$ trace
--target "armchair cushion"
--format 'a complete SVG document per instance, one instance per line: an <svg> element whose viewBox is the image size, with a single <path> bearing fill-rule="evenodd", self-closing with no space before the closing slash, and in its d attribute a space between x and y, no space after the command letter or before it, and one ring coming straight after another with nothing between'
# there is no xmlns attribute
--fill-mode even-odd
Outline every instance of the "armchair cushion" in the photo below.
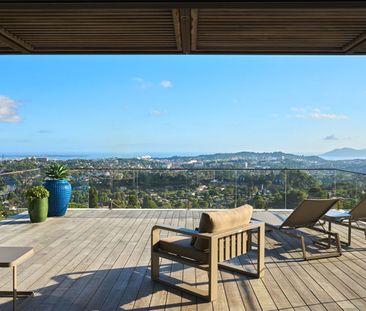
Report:
<svg viewBox="0 0 366 311"><path fill-rule="evenodd" d="M159 248L164 251L173 254L178 255L198 261L204 263L208 263L208 253L203 252L196 249L191 245L191 238L184 236L174 236L172 237L164 238L159 241Z"/></svg>
<svg viewBox="0 0 366 311"><path fill-rule="evenodd" d="M244 226L250 223L253 211L253 206L246 204L237 208L225 210L210 212L206 212L202 213L199 226L199 233L213 233L222 231L230 229L242 225ZM198 238L194 241L193 247L197 250L201 251L205 251L209 248L209 243L206 239Z"/></svg>

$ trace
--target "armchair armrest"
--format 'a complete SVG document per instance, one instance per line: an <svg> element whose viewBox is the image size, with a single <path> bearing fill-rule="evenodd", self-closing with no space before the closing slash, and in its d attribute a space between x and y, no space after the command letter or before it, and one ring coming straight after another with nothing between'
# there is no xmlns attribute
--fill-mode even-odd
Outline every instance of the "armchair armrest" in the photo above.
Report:
<svg viewBox="0 0 366 311"><path fill-rule="evenodd" d="M207 233L200 233L197 231L185 228L177 228L172 226L166 225L154 225L152 229L152 233L154 233L154 231L161 230L169 231L193 237L198 237L206 239L211 239L213 236L213 234Z"/></svg>

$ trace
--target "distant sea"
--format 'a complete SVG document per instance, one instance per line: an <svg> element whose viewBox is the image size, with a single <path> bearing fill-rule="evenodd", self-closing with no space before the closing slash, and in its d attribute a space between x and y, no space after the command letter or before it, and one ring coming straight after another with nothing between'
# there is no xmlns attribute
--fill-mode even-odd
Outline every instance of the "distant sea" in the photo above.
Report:
<svg viewBox="0 0 366 311"><path fill-rule="evenodd" d="M166 158L176 156L196 156L202 154L193 152L189 153L169 152L139 152L113 153L100 153L93 152L89 153L28 153L0 153L0 160L15 159L21 159L31 157L40 157L44 158L46 157L50 160L70 160L74 159L89 160L97 159L118 158L135 158L145 156L150 156L154 158Z"/></svg>

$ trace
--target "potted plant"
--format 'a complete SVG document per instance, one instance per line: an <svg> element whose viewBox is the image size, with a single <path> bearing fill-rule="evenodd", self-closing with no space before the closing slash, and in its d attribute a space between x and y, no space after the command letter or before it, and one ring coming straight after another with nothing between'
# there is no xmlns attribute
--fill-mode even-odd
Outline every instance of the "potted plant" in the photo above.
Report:
<svg viewBox="0 0 366 311"><path fill-rule="evenodd" d="M26 191L26 196L28 203L28 210L30 219L32 223L44 222L46 220L48 212L48 201L49 193L47 189L45 187L41 186L36 186Z"/></svg>
<svg viewBox="0 0 366 311"><path fill-rule="evenodd" d="M69 171L64 165L55 163L50 165L46 171L46 176L47 178L44 183L45 188L50 192L49 203L48 216L61 216L65 215L69 202L71 198L71 192L72 190L71 185L67 179L69 176Z"/></svg>

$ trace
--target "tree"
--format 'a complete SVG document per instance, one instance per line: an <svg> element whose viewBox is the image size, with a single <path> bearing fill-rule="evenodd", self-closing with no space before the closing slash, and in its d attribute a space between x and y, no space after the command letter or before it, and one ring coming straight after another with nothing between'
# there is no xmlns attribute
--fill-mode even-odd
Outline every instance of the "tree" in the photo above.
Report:
<svg viewBox="0 0 366 311"><path fill-rule="evenodd" d="M82 190L73 190L72 193L72 199L71 201L75 203L87 203L88 199L87 192Z"/></svg>
<svg viewBox="0 0 366 311"><path fill-rule="evenodd" d="M258 209L265 209L267 205L267 200L261 195L256 195L253 199L253 203L255 208Z"/></svg>
<svg viewBox="0 0 366 311"><path fill-rule="evenodd" d="M198 199L194 198L190 198L188 204L189 202L189 208L193 208L196 209L200 208L199 202Z"/></svg>
<svg viewBox="0 0 366 311"><path fill-rule="evenodd" d="M105 206L109 204L110 202L110 201L109 197L108 192L104 191L103 190L100 196L100 200L103 204Z"/></svg>
<svg viewBox="0 0 366 311"><path fill-rule="evenodd" d="M126 202L124 193L122 191L118 191L114 193L113 194L113 199L115 199L111 202L113 202L113 206L116 207L122 208L126 208Z"/></svg>
<svg viewBox="0 0 366 311"><path fill-rule="evenodd" d="M143 200L142 207L142 208L149 209L154 209L159 207L157 205L150 197L146 196L145 196Z"/></svg>
<svg viewBox="0 0 366 311"><path fill-rule="evenodd" d="M326 198L327 193L319 187L313 187L308 190L309 198Z"/></svg>
<svg viewBox="0 0 366 311"><path fill-rule="evenodd" d="M205 200L200 200L199 203L199 207L197 208L201 208L204 209L209 208L209 203Z"/></svg>
<svg viewBox="0 0 366 311"><path fill-rule="evenodd" d="M168 209L172 208L172 206L170 202L165 202L162 204L162 208L164 208Z"/></svg>
<svg viewBox="0 0 366 311"><path fill-rule="evenodd" d="M3 214L4 210L2 201L0 201L0 220L3 216Z"/></svg>
<svg viewBox="0 0 366 311"><path fill-rule="evenodd" d="M8 192L7 199L8 201L12 202L16 201L17 197L17 196L14 192L10 192L9 194Z"/></svg>
<svg viewBox="0 0 366 311"><path fill-rule="evenodd" d="M306 197L306 193L304 191L297 189L292 189L288 191L287 196L287 208L289 209L293 209L297 207Z"/></svg>
<svg viewBox="0 0 366 311"><path fill-rule="evenodd" d="M98 208L98 192L96 188L94 187L90 187L89 192L89 208Z"/></svg>
<svg viewBox="0 0 366 311"><path fill-rule="evenodd" d="M272 197L270 203L270 208L281 209L285 208L284 207L284 194L279 192L276 192Z"/></svg>
<svg viewBox="0 0 366 311"><path fill-rule="evenodd" d="M294 188L302 189L306 189L314 187L317 187L319 183L316 178L305 172L303 172L298 170L296 171L291 171L287 173L287 180L289 185Z"/></svg>
<svg viewBox="0 0 366 311"><path fill-rule="evenodd" d="M140 204L139 202L136 194L131 194L128 199L128 206L126 207L131 208L140 208Z"/></svg>
<svg viewBox="0 0 366 311"><path fill-rule="evenodd" d="M0 181L0 191L2 191L6 190L7 187L5 183L1 178Z"/></svg>
<svg viewBox="0 0 366 311"><path fill-rule="evenodd" d="M179 201L174 204L174 208L178 209L182 209L186 208L186 205L181 201Z"/></svg>

